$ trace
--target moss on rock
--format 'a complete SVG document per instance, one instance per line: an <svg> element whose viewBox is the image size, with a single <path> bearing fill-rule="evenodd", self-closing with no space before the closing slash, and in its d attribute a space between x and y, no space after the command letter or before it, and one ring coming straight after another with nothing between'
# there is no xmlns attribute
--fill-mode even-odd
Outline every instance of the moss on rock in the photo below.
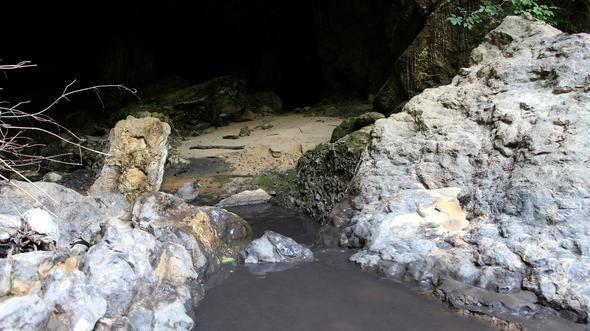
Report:
<svg viewBox="0 0 590 331"><path fill-rule="evenodd" d="M211 126L223 124L222 116L241 112L246 106L246 85L243 80L228 76L223 76L202 83L177 90L149 100L141 104L132 105L122 109L112 117L114 122L129 115L142 118L147 113L169 124L173 129L175 133L186 135L194 134Z"/></svg>
<svg viewBox="0 0 590 331"><path fill-rule="evenodd" d="M381 119L386 117L382 114L377 112L369 112L358 116L350 117L346 119L339 125L334 129L331 139L332 144L345 136L358 130L368 125L373 124L376 120Z"/></svg>
<svg viewBox="0 0 590 331"><path fill-rule="evenodd" d="M337 203L343 200L349 183L355 173L358 162L369 141L371 127L369 126L345 136L333 143L325 143L304 154L300 160L297 169L297 189L299 196L299 205L314 218L322 222L326 219L327 215Z"/></svg>

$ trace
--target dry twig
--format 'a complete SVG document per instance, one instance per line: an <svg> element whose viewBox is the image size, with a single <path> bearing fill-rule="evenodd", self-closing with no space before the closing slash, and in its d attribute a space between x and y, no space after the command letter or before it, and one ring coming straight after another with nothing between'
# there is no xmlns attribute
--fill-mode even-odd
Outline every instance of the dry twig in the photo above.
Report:
<svg viewBox="0 0 590 331"><path fill-rule="evenodd" d="M0 181L8 182L38 202L30 192L26 192L20 187L6 177L7 173L12 173L24 181L31 183L22 173L22 169L34 166L39 166L43 161L74 165L80 165L82 160L78 162L65 161L64 157L73 155L70 153L46 156L35 155L27 151L34 147L43 146L35 142L30 135L35 133L53 137L78 149L80 158L83 150L105 155L105 153L82 146L82 139L46 114L61 102L69 101L71 96L86 92L95 92L100 100L100 89L114 88L134 94L137 92L122 85L100 85L84 88L74 89L75 80L66 86L60 95L44 108L31 112L22 109L31 101L23 101L12 103L5 101L0 101ZM6 71L36 67L27 60L16 64L0 64L0 71L6 75ZM64 131L69 138L61 135Z"/></svg>

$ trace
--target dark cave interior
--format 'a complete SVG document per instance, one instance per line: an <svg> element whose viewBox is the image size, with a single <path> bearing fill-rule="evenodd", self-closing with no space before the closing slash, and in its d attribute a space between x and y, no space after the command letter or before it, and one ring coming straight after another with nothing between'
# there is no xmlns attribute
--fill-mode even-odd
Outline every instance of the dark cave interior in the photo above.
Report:
<svg viewBox="0 0 590 331"><path fill-rule="evenodd" d="M326 98L351 98L364 99L377 92L388 76L392 63L419 31L424 20L413 1L310 0L286 1L255 0L197 1L172 1L147 3L103 1L89 5L85 3L42 2L24 10L11 10L6 20L2 20L3 31L15 31L4 38L2 61L6 63L28 60L38 64L37 68L8 73L2 78L3 98L33 100L41 104L58 95L66 84L76 78L79 87L101 84L121 84L138 89L141 95L155 84L184 82L194 84L222 75L231 75L244 78L252 91L273 90L290 106L311 104ZM107 91L103 97L110 97Z"/></svg>

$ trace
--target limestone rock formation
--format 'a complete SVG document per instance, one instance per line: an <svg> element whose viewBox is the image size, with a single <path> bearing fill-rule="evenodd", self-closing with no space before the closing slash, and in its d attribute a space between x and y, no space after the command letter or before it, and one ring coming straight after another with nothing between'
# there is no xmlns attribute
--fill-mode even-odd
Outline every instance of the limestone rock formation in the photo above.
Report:
<svg viewBox="0 0 590 331"><path fill-rule="evenodd" d="M170 126L155 118L147 117L138 119L130 116L125 120L119 121L112 130L109 139L111 143L100 174L96 181L88 191L92 194L107 192L119 192L131 200L146 192L158 192L163 179L164 167L168 152L168 137L170 133Z"/></svg>
<svg viewBox="0 0 590 331"><path fill-rule="evenodd" d="M262 237L253 241L242 253L246 264L271 263L291 263L309 261L313 260L313 254L311 250L299 244L292 239L272 231L266 231Z"/></svg>
<svg viewBox="0 0 590 331"><path fill-rule="evenodd" d="M236 215L215 207L194 207L171 195L159 193L142 196L131 209L124 196L112 193L95 196L83 196L58 184L41 182L31 183L14 182L29 194L9 184L0 185L0 230L12 237L26 222L20 219L20 211L38 204L43 205L47 213L51 213L59 231L58 246L49 251L40 250L14 254L0 260L0 330L100 330L123 329L191 330L194 326L194 308L204 295L203 278L218 267L223 257L236 258L252 235L246 222Z"/></svg>
<svg viewBox="0 0 590 331"><path fill-rule="evenodd" d="M28 183L24 182L13 182L14 185L4 183L0 185L0 233L5 232L13 236L22 225L21 215L27 220L33 220L37 224L32 228L44 234L45 230L58 230L57 235L51 235L56 242L58 248L70 248L77 242L81 241L87 244L93 244L99 239L101 230L110 220L128 217L130 205L123 195L115 193L106 193L93 196L83 196L72 190L57 184L45 182ZM52 226L42 223L48 221L52 222Z"/></svg>
<svg viewBox="0 0 590 331"><path fill-rule="evenodd" d="M352 183L353 218L340 223L342 245L363 248L351 258L366 267L376 268L392 277L408 278L436 287L447 277L472 286L502 293L533 291L547 305L570 313L579 321L587 321L590 313L590 199L589 136L590 116L590 34L568 35L542 22L520 17L507 17L471 55L472 66L462 70L450 85L426 90L411 100L401 112L376 122L370 143Z"/></svg>
<svg viewBox="0 0 590 331"><path fill-rule="evenodd" d="M186 204L180 199L172 195L164 193L157 193L143 196L134 204L132 221L141 229L154 233L157 239L164 240L173 232L182 230L190 234L202 243L205 254L213 260L218 256L232 256L245 247L252 234L248 223L237 215L217 207L198 207Z"/></svg>

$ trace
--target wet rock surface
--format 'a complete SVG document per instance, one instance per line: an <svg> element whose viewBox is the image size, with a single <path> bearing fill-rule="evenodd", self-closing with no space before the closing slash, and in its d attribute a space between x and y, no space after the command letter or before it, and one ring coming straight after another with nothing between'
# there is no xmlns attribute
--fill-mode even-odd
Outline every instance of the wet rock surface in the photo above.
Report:
<svg viewBox="0 0 590 331"><path fill-rule="evenodd" d="M574 321L587 322L590 311L588 285L590 265L587 250L590 208L587 200L590 174L588 167L587 131L590 124L588 109L589 98L590 38L587 34L568 35L541 22L518 17L509 17L471 54L472 66L463 70L450 85L427 90L410 101L401 112L376 122L370 143L353 181L352 199L353 217L341 224L341 245L362 249L351 258L366 268L376 268L389 277L410 279L436 287L446 278L493 292L520 295L524 290L536 294L539 303L558 309ZM524 305L527 314L535 315L535 306Z"/></svg>
<svg viewBox="0 0 590 331"><path fill-rule="evenodd" d="M262 237L255 240L243 251L241 253L244 258L246 264L271 263L292 263L309 261L313 260L313 252L308 248L299 244L292 239L272 231L266 231Z"/></svg>

